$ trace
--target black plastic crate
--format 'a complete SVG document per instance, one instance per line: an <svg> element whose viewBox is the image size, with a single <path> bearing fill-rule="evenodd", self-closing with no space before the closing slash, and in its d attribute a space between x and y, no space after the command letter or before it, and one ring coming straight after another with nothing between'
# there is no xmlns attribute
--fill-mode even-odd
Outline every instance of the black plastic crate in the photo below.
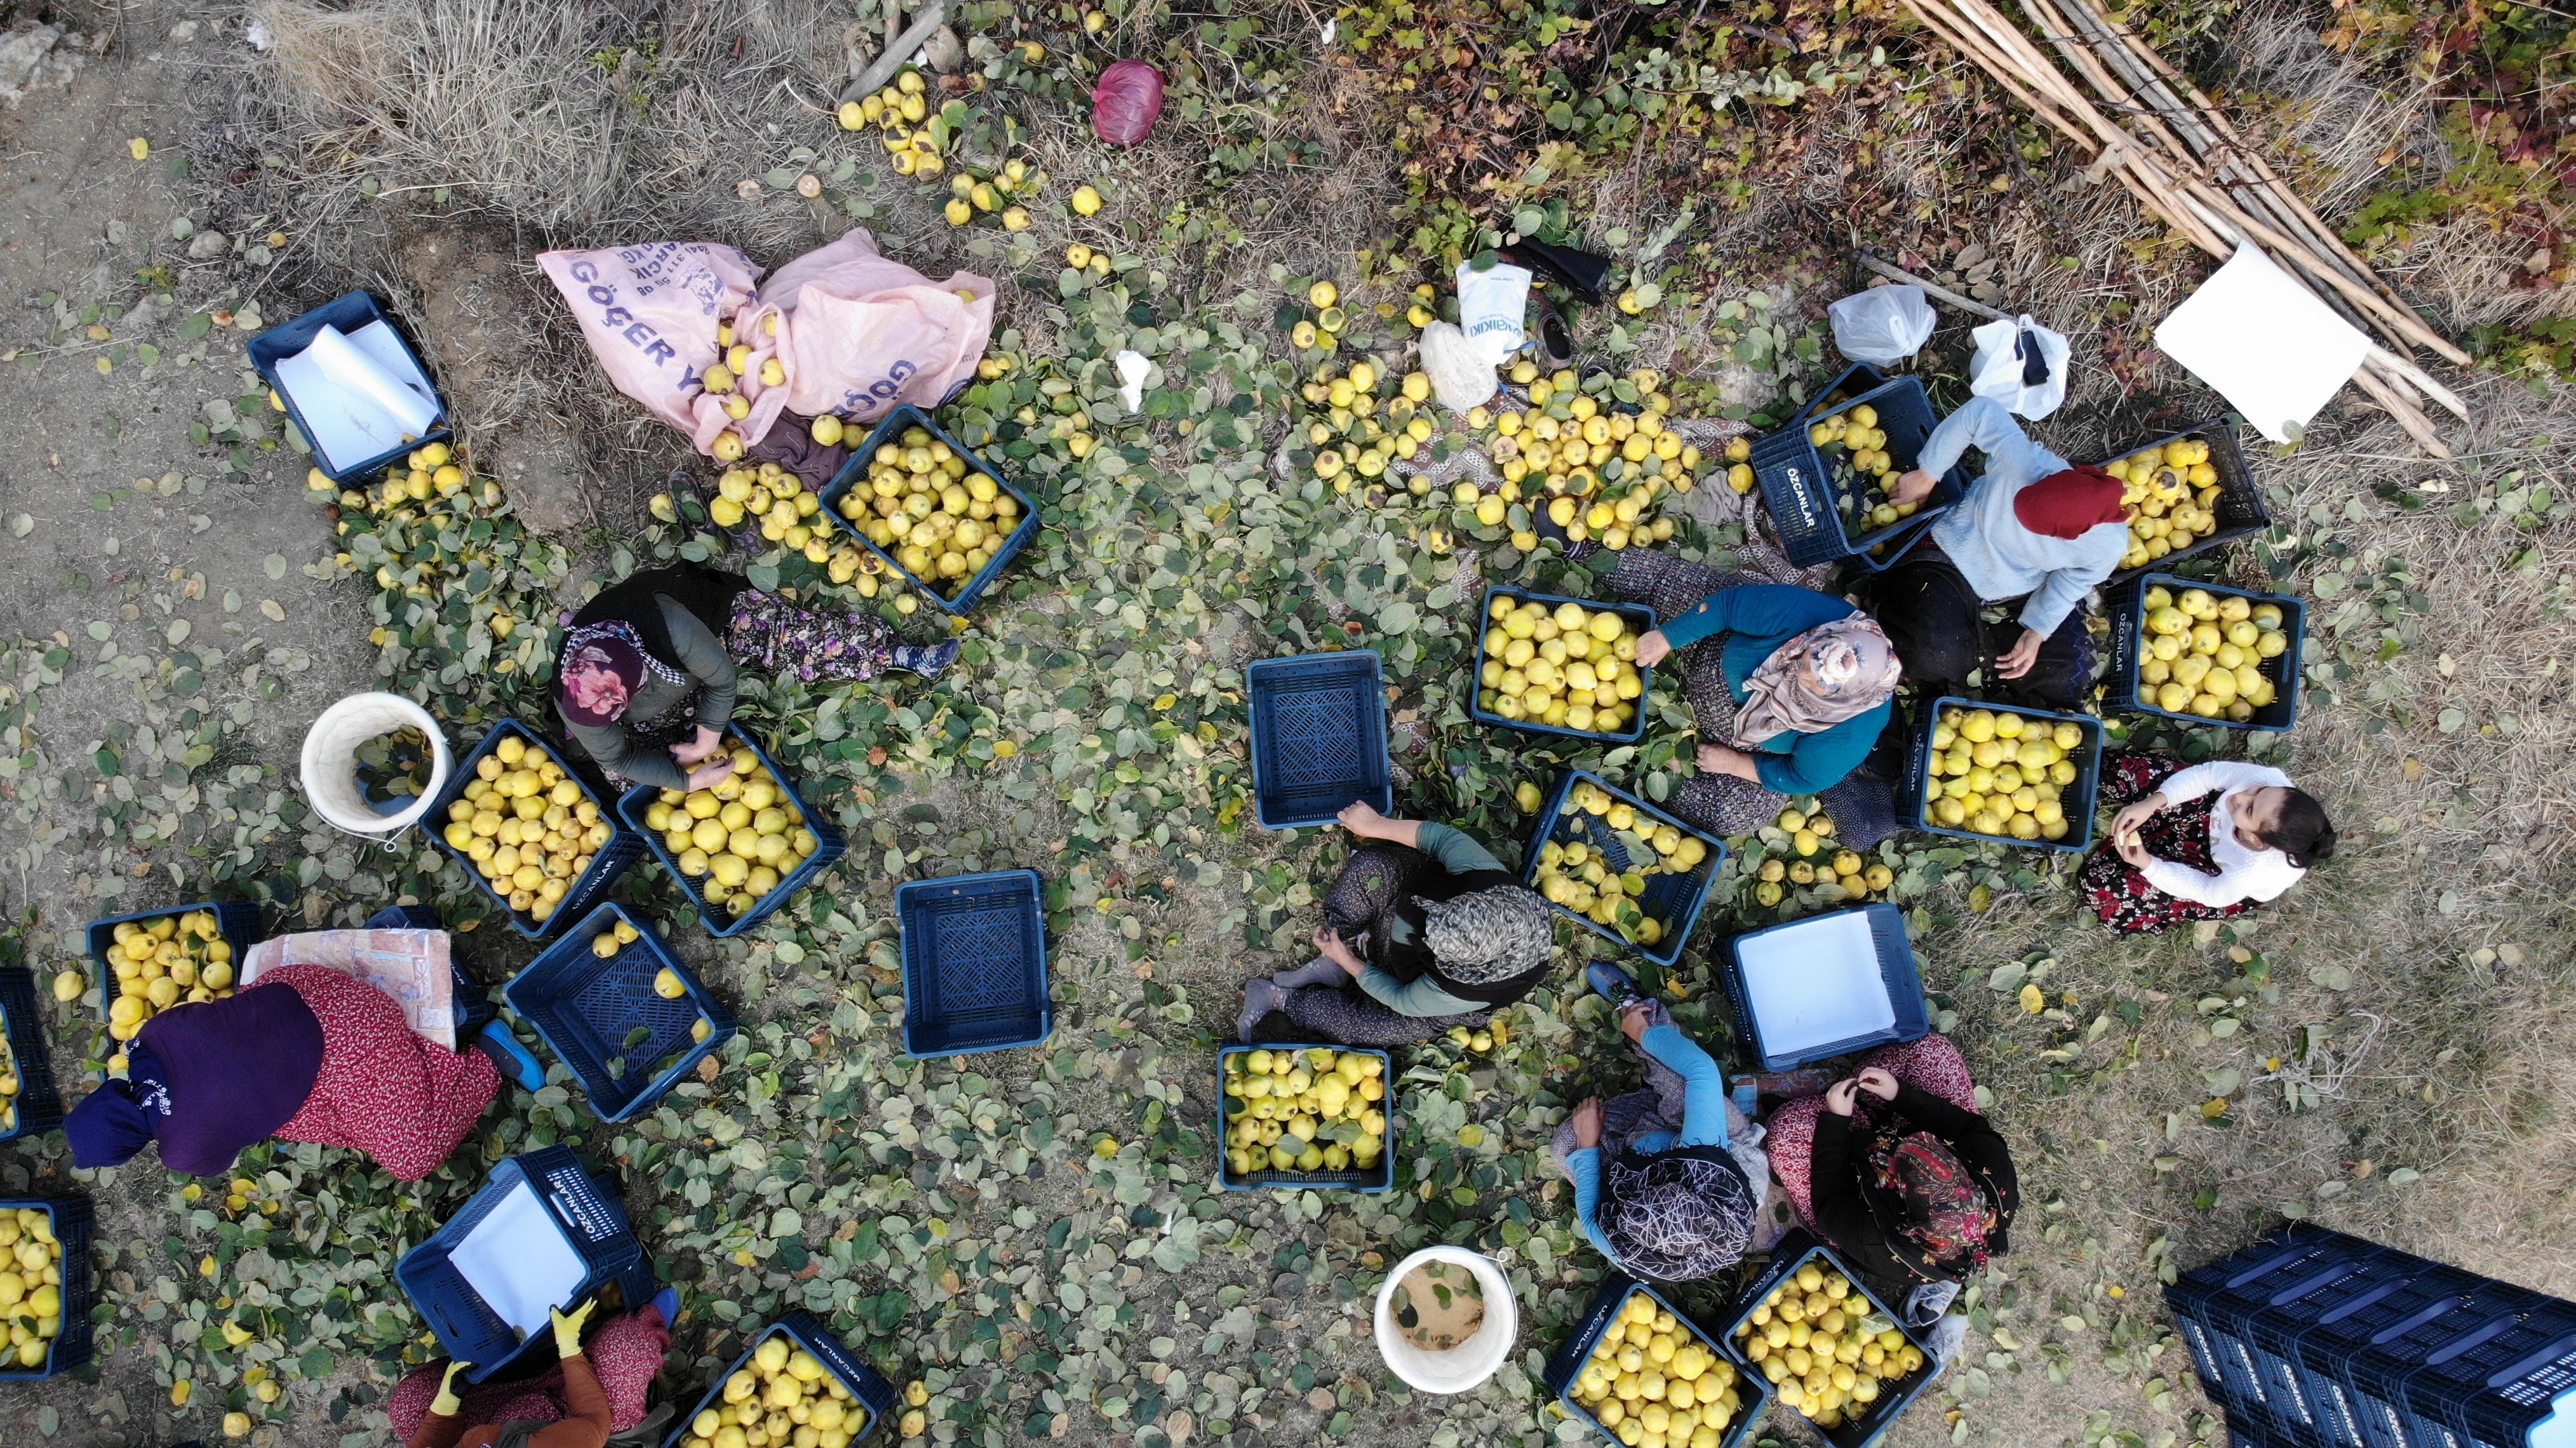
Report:
<svg viewBox="0 0 2576 1448"><path fill-rule="evenodd" d="M0 1142L38 1135L59 1127L64 1114L48 1054L38 993L32 973L20 966L0 967L0 1028L4 1031L19 1083L13 1124L0 1133Z"/></svg>
<svg viewBox="0 0 2576 1448"><path fill-rule="evenodd" d="M644 850L648 848L699 912L701 923L719 939L744 934L811 884L847 851L845 836L835 825L812 810L789 776L749 731L737 721L727 725L726 734L750 748L804 827L817 838L817 848L754 905L739 916L729 916L708 901L695 880L684 874L660 834L646 825L646 812L662 792L654 786L638 785L617 800L616 812Z"/></svg>
<svg viewBox="0 0 2576 1448"><path fill-rule="evenodd" d="M1220 1187L1231 1192L1276 1188L1339 1188L1371 1194L1388 1192L1392 1187L1398 1128L1396 1105L1396 1070L1392 1054L1384 1050L1317 1042L1220 1046L1217 1063L1218 1142L1217 1163ZM1300 1053L1317 1049L1379 1058L1384 1095L1375 1107L1386 1117L1385 1148L1375 1165L1365 1169L1300 1171L1263 1169L1237 1177L1225 1157L1224 1132L1240 1098L1225 1095L1225 1061L1232 1056L1256 1051Z"/></svg>
<svg viewBox="0 0 2576 1448"><path fill-rule="evenodd" d="M880 420L818 497L818 516L826 529L852 536L908 581L929 601L949 613L962 615L968 612L1041 528L1037 503L919 408L902 403ZM1019 503L1022 516L985 565L969 579L953 582L953 592L939 580L926 580L917 576L840 514L837 506L854 484L865 481L878 448L907 428L922 427L966 462L970 473L980 473Z"/></svg>
<svg viewBox="0 0 2576 1448"><path fill-rule="evenodd" d="M1945 695L1924 707L1912 733L1903 773L1893 787L1900 823L1926 832L1977 841L2071 853L2085 851L2091 844L2102 764L2103 734L2101 721L2093 715L2060 712ZM1932 822L1932 799L1927 787L1932 739L1942 711L1952 706L2018 714L2023 718L2072 723L2084 732L2084 742L2068 756L2076 765L2076 779L2061 788L2061 803L2068 826L2065 838L2020 840Z"/></svg>
<svg viewBox="0 0 2576 1448"><path fill-rule="evenodd" d="M645 1111L736 1033L736 1018L668 948L653 924L611 901L600 906L543 952L504 987L504 996L582 1083L592 1109L606 1122L623 1122ZM597 955L592 941L622 922L638 933L606 958ZM684 992L677 998L663 998L653 986L665 969L678 980ZM709 1027L702 1039L692 1034L701 1020Z"/></svg>
<svg viewBox="0 0 2576 1448"><path fill-rule="evenodd" d="M1867 1280L1831 1249L1802 1228L1793 1228L1773 1249L1768 1266L1731 1300L1718 1340L1753 1377L1764 1376L1735 1345L1737 1332L1774 1289L1809 1262L1844 1276L1878 1316L1882 1317L1924 1356L1921 1366L1903 1377L1883 1384L1880 1397L1868 1406L1868 1411L1831 1429L1805 1426L1835 1448L1869 1448L1880 1440L1918 1396L1936 1379L1942 1367L1929 1344L1869 1286Z"/></svg>
<svg viewBox="0 0 2576 1448"><path fill-rule="evenodd" d="M2367 1448L2427 1448L2408 1427L2404 1385L2435 1353L2519 1309L2532 1294L2468 1274L2474 1284L2465 1291L2440 1297L2417 1308L2414 1312L2371 1334L2367 1342L2343 1356L2338 1375L2353 1396L2356 1425Z"/></svg>
<svg viewBox="0 0 2576 1448"><path fill-rule="evenodd" d="M532 940L552 939L605 898L620 876L641 856L646 844L636 831L621 821L613 798L534 730L514 719L503 719L460 761L445 790L422 821L435 845L458 863L468 879L498 906L516 931ZM509 907L508 896L484 876L468 852L451 844L445 837L451 808L463 798L467 784L477 778L479 762L496 751L504 739L516 737L528 750L543 754L583 791L611 832L610 839L594 853L590 866L574 880L545 922Z"/></svg>
<svg viewBox="0 0 2576 1448"><path fill-rule="evenodd" d="M921 1059L1042 1044L1053 1032L1041 877L1033 870L1022 869L908 882L897 888L895 904L901 939L905 1001L905 1054Z"/></svg>
<svg viewBox="0 0 2576 1448"><path fill-rule="evenodd" d="M1740 933L1727 940L1720 982L1733 1016L1738 1042L1769 1071L1780 1071L1856 1053L1880 1045L1916 1040L1930 1031L1930 1016L1903 909L1891 902L1879 901ZM1836 916L1858 913L1866 918L1875 952L1877 969L1894 1019L1887 1028L1842 1039L1789 1050L1776 1050L1765 1039L1761 1020L1755 1009L1742 952L1742 942L1775 933L1803 933ZM1801 971L1811 969L1815 953L1811 947L1800 959Z"/></svg>
<svg viewBox="0 0 2576 1448"><path fill-rule="evenodd" d="M2294 596L2263 593L2148 571L2107 593L2104 608L2113 629L2104 681L2103 707L2174 719L2184 723L2271 732L2287 732L2296 721L2302 673L2305 605ZM2277 605L2283 613L2283 631L2292 642L2282 655L2259 662L2258 671L2275 685L2276 698L2244 722L2168 710L2146 700L2139 679L2148 633L2144 623L2146 589L2161 585L2176 593L2195 588L2217 595Z"/></svg>
<svg viewBox="0 0 2576 1448"><path fill-rule="evenodd" d="M1282 829L1327 824L1351 802L1366 802L1383 814L1394 808L1381 656L1372 650L1345 650L1256 660L1244 668L1249 705L1256 820L1264 829Z"/></svg>
<svg viewBox="0 0 2576 1448"><path fill-rule="evenodd" d="M899 1403L896 1389L812 1312L798 1309L789 1312L752 1340L735 1362L704 1391L693 1409L677 1417L661 1448L682 1448L697 1414L717 1407L726 1380L749 1365L760 1343L773 1336L784 1336L793 1346L812 1354L867 1412L866 1419L849 1437L852 1445L866 1441L880 1425L896 1417Z"/></svg>
<svg viewBox="0 0 2576 1448"><path fill-rule="evenodd" d="M412 450L451 438L450 414L433 376L400 326L391 320L371 293L355 291L251 338L245 349L255 371L286 406L287 413L312 451L313 461L326 475L343 484L358 481L408 455ZM337 461L323 453L292 391L281 383L277 364L305 351L326 324L346 336L380 321L384 321L440 404L441 412L424 434L363 460Z"/></svg>
<svg viewBox="0 0 2576 1448"><path fill-rule="evenodd" d="M1920 534L1933 520L1964 497L1971 479L1963 462L1946 471L1914 514L1887 525L1856 525L1858 532L1848 531L1840 504L1860 497L1857 478L1830 469L1809 430L1820 421L1866 403L1875 410L1899 474L1911 470L1939 420L1919 378L1900 376L1858 395L1802 410L1792 425L1754 441L1750 461L1789 562L1802 569L1851 557L1873 572L1887 567L1903 550L1892 545Z"/></svg>
<svg viewBox="0 0 2576 1448"><path fill-rule="evenodd" d="M2297 1361L2297 1340L2320 1320L2349 1304L2367 1301L2421 1277L2433 1264L2394 1249L2381 1249L2364 1256L2329 1258L2301 1277L2269 1293L2238 1334L2253 1362L2272 1423L2330 1448L2360 1448L2357 1431L2350 1429L2337 1405L2320 1401Z"/></svg>
<svg viewBox="0 0 2576 1448"><path fill-rule="evenodd" d="M2236 539L2268 531L2272 521L2258 485L2240 450L2233 425L2221 418L2121 450L2088 465L2096 467L2175 441L2193 439L2209 444L2209 462L2216 474L2219 492L2211 509L2218 523L2213 534L2139 566L2115 571L2106 582L2115 587L2151 571L2167 571L2176 563Z"/></svg>
<svg viewBox="0 0 2576 1448"><path fill-rule="evenodd" d="M2284 1419L2271 1405L2276 1386L2267 1384L2246 1336L2252 1322L2269 1308L2272 1297L2327 1271L2343 1271L2368 1259L2381 1250L2367 1242L2303 1224L2293 1224L2279 1235L2180 1277L2164 1291L2166 1304L2184 1330L2184 1338L2209 1397L2230 1407L2232 1421L2277 1427Z"/></svg>
<svg viewBox="0 0 2576 1448"><path fill-rule="evenodd" d="M1543 1382L1569 1417L1588 1426L1617 1448L1624 1448L1624 1441L1573 1397L1572 1388L1604 1332L1621 1320L1628 1300L1641 1293L1670 1315L1719 1361L1735 1371L1740 1407L1720 1436L1720 1448L1739 1448L1749 1440L1757 1419L1777 1394L1761 1372L1749 1369L1734 1351L1649 1285L1619 1273L1610 1273L1584 1316L1544 1368Z"/></svg>
<svg viewBox="0 0 2576 1448"><path fill-rule="evenodd" d="M2533 1426L2550 1416L2556 1398L2576 1391L2576 1303L2529 1293L2521 1309L2488 1323L2428 1354L2424 1367L2403 1381L2400 1407L2409 1431L2420 1439L2487 1448L2522 1448Z"/></svg>
<svg viewBox="0 0 2576 1448"><path fill-rule="evenodd" d="M463 1376L478 1384L498 1376L507 1381L516 1359L540 1347L549 1352L553 1346L542 1329L521 1337L487 1305L451 1262L451 1254L513 1190L525 1184L589 1270L561 1306L568 1306L615 1282L635 1304L652 1293L649 1268L613 1180L594 1177L569 1147L549 1146L504 1159L493 1167L485 1183L451 1219L398 1261L394 1276L450 1357L472 1364Z"/></svg>
<svg viewBox="0 0 2576 1448"><path fill-rule="evenodd" d="M88 1364L94 1356L92 1309L95 1291L95 1273L90 1248L93 1233L94 1209L91 1197L79 1195L61 1198L0 1198L0 1210L39 1209L50 1214L52 1230L60 1246L61 1304L60 1329L43 1363L30 1367L18 1365L12 1357L0 1371L0 1382L46 1379Z"/></svg>
<svg viewBox="0 0 2576 1448"><path fill-rule="evenodd" d="M1688 872L1663 871L1648 877L1645 890L1634 898L1640 913L1660 923L1664 935L1652 946L1629 940L1620 931L1552 901L1550 907L1598 935L1627 947L1659 965L1670 966L1679 959L1704 905L1711 882L1727 855L1726 844L1586 770L1568 770L1559 780L1536 819L1521 870L1521 884L1534 889L1545 844L1580 842L1601 853L1607 863L1624 874L1632 862L1627 848L1603 818L1567 805L1577 784L1592 784L1632 809L1640 820L1673 827L1687 837L1699 839L1707 851L1703 859Z"/></svg>
<svg viewBox="0 0 2576 1448"><path fill-rule="evenodd" d="M2414 1274L2401 1281L2384 1282L2318 1315L2291 1340L2291 1351L2305 1401L2319 1428L2318 1440L2335 1448L2371 1448L2375 1445L2403 1445L2403 1430L2395 1423L2395 1404L2362 1390L2350 1379L2351 1360L2379 1334L2467 1293L2484 1279L2439 1263L2422 1263Z"/></svg>
<svg viewBox="0 0 2576 1448"><path fill-rule="evenodd" d="M1480 701L1483 671L1488 655L1485 639L1495 626L1491 608L1496 598L1551 605L1574 603L1591 612L1611 611L1629 622L1640 636L1658 626L1654 611L1645 605L1575 598L1498 585L1488 585L1479 607L1478 644L1470 678L1474 682L1468 692L1469 717L1485 724L1600 743L1633 743L1642 738L1647 728L1653 681L1652 668L1639 664L1640 694L1634 702L1637 715L1617 733L1584 730L1523 718L1516 719L1484 709Z"/></svg>

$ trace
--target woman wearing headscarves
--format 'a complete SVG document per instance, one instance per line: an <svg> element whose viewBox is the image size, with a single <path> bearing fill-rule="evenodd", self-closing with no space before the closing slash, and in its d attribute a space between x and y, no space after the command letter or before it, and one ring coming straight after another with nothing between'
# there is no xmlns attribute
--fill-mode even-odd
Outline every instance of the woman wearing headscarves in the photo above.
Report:
<svg viewBox="0 0 2576 1448"><path fill-rule="evenodd" d="M572 618L560 649L558 707L570 736L608 773L623 783L692 790L710 786L732 770L731 759L718 750L737 695L737 660L764 673L792 675L806 682L864 682L891 668L936 677L961 649L954 639L927 646L904 645L885 622L867 614L837 614L800 605L755 589L739 576L683 564L639 573L601 592Z"/></svg>
<svg viewBox="0 0 2576 1448"><path fill-rule="evenodd" d="M2275 767L2218 759L2187 767L2168 756L2133 750L2108 760L2102 787L2105 800L2121 806L2104 841L2089 854L2077 878L2084 900L2116 934L2159 933L2173 924L2231 917L2280 896L2335 852L2336 834L2320 803Z"/></svg>
<svg viewBox="0 0 2576 1448"><path fill-rule="evenodd" d="M2017 1179L2005 1140L1975 1107L1975 1089L1961 1054L1947 1038L1936 1034L1871 1052L1858 1072L1823 1093L1778 1105L1767 1119L1769 1165L1802 1222L1875 1283L1899 1295L1926 1284L1959 1282L2008 1249L2008 1230L2019 1206Z"/></svg>
<svg viewBox="0 0 2576 1448"><path fill-rule="evenodd" d="M1988 670L1984 695L2040 708L2072 708L2089 685L2095 661L2081 606L2087 595L2117 568L2129 545L2123 482L2096 468L2075 466L2031 440L2000 403L1978 396L1936 426L1919 453L1917 467L1900 478L1890 494L1896 503L1921 502L1971 445L1985 454L1985 469L1958 504L1941 515L1917 544L1873 582L1870 597L1912 681L1931 692L1956 692L1972 671ZM1991 637L1981 615L1985 605L2023 597L2016 621Z"/></svg>
<svg viewBox="0 0 2576 1448"><path fill-rule="evenodd" d="M273 970L229 997L173 1006L151 1017L125 1048L125 1073L104 1082L67 1115L65 1130L76 1166L87 1169L123 1164L157 1141L165 1169L192 1176L228 1172L240 1151L268 1137L359 1150L400 1181L418 1181L437 1169L474 1126L496 1093L508 1057L497 1043L459 1053L414 1033L400 1004L383 991L329 966L301 963Z"/></svg>
<svg viewBox="0 0 2576 1448"><path fill-rule="evenodd" d="M1698 775L1682 784L1664 806L1698 829L1720 836L1741 836L1773 821L1797 795L1820 795L1849 845L1864 850L1896 832L1887 783L1859 770L1890 720L1900 668L1893 646L1877 622L1843 599L1814 590L1721 571L1648 550L1632 549L1624 553L1610 580L1614 591L1648 602L1665 622L1636 642L1637 663L1650 666L1678 653L1684 690L1699 724Z"/></svg>
<svg viewBox="0 0 2576 1448"><path fill-rule="evenodd" d="M1587 972L1594 989L1612 1001L1622 1030L1646 1062L1647 1087L1605 1103L1596 1097L1582 1102L1555 1136L1556 1159L1575 1188L1575 1212L1587 1236L1617 1268L1636 1276L1669 1283L1709 1278L1740 1260L1750 1244L1768 1181L1758 1136L1729 1100L1724 1076L1706 1052L1682 1033L1662 1003L1638 997L1632 978L1608 963L1595 963Z"/></svg>
<svg viewBox="0 0 2576 1448"><path fill-rule="evenodd" d="M1301 969L1248 983L1237 1039L1321 1040L1356 1046L1391 1046L1426 1041L1456 1026L1484 1026L1494 1010L1520 999L1545 978L1554 963L1554 914L1545 900L1521 885L1484 846L1450 825L1386 817L1362 802L1341 810L1339 821L1363 841L1322 903L1326 921L1313 936L1320 958Z"/></svg>
<svg viewBox="0 0 2576 1448"><path fill-rule="evenodd" d="M611 1436L666 1422L671 1410L647 1411L652 1382L664 1363L677 1294L666 1287L646 1306L610 1318L584 1343L581 1332L597 1301L587 1301L568 1314L556 1308L550 1318L559 1363L539 1378L510 1382L491 1382L457 1393L455 1379L470 1363L435 1361L408 1374L386 1400L387 1415L405 1448L603 1448Z"/></svg>

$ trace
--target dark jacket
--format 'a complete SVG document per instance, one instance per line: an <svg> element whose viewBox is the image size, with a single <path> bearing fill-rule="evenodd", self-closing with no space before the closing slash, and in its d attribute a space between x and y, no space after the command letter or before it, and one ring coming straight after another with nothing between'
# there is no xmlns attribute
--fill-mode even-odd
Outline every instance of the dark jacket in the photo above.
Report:
<svg viewBox="0 0 2576 1448"><path fill-rule="evenodd" d="M599 594L574 617L571 627L622 619L634 628L647 653L689 679L677 684L648 671L619 723L593 727L564 720L567 734L606 770L634 782L664 788L685 788L686 774L662 746L639 743L625 726L659 719L694 694L696 723L720 731L728 721L737 696L737 672L724 646L734 597L748 585L740 577L687 564L639 573Z"/></svg>
<svg viewBox="0 0 2576 1448"><path fill-rule="evenodd" d="M1854 1129L1852 1118L1825 1111L1818 1116L1812 1149L1811 1198L1813 1225L1850 1264L1874 1281L1907 1286L1937 1280L1963 1280L1970 1267L1967 1262L1932 1260L1905 1235L1896 1205L1862 1180L1868 1169L1866 1136ZM1963 1109L1912 1084L1901 1082L1892 1109L1902 1129L1926 1131L1946 1144L1983 1188L1998 1220L1986 1244L1990 1256L2008 1252L2008 1231L2019 1205L2017 1179L2005 1141L1982 1114Z"/></svg>

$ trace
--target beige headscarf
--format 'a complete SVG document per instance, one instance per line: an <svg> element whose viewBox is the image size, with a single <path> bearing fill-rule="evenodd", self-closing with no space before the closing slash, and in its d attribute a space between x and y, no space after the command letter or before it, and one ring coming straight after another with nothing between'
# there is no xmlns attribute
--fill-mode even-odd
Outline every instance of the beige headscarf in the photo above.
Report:
<svg viewBox="0 0 2576 1448"><path fill-rule="evenodd" d="M1858 612L1798 634L1771 654L1746 682L1747 697L1731 732L1738 747L1751 747L1786 731L1816 733L1853 718L1883 703L1897 687L1902 667L1887 636L1872 618ZM1811 666L1816 684L1809 686L1801 663Z"/></svg>

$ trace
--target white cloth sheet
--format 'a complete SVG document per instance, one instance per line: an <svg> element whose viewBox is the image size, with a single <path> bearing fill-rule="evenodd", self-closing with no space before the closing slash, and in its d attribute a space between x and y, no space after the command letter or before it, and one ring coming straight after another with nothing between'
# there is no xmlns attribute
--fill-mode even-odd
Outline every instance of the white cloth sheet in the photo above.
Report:
<svg viewBox="0 0 2576 1448"><path fill-rule="evenodd" d="M1747 999L1767 1055L1783 1056L1893 1027L1895 1020L1866 913L1855 910L1818 917L1787 929L1769 931L1743 940L1738 947Z"/></svg>
<svg viewBox="0 0 2576 1448"><path fill-rule="evenodd" d="M309 432L308 440L333 468L343 468L391 450L427 432L443 411L434 391L388 323L380 320L345 336L334 327L323 326L307 349L276 364L280 390L293 401Z"/></svg>
<svg viewBox="0 0 2576 1448"><path fill-rule="evenodd" d="M2247 244L2155 328L2156 345L2217 391L2269 439L2288 444L2363 364L2370 341L2255 247Z"/></svg>

